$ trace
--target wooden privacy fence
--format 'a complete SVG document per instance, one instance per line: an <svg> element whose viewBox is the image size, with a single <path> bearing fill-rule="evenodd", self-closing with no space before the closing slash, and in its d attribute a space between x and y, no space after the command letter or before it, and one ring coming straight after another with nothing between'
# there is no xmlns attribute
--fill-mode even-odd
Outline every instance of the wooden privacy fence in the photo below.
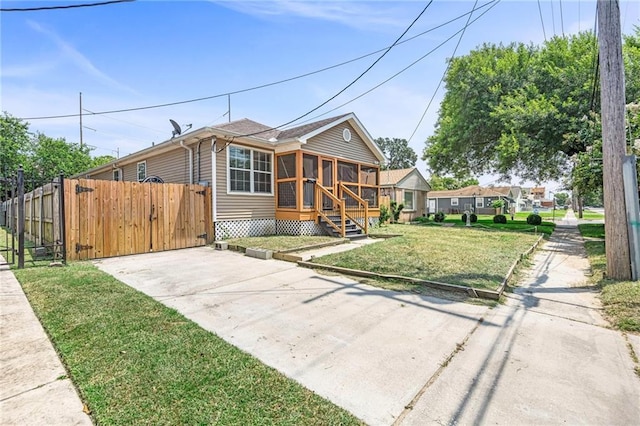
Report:
<svg viewBox="0 0 640 426"><path fill-rule="evenodd" d="M64 186L67 259L72 260L84 260L200 246L210 243L213 239L211 209L211 188L190 184L163 184L81 179L67 179Z"/></svg>

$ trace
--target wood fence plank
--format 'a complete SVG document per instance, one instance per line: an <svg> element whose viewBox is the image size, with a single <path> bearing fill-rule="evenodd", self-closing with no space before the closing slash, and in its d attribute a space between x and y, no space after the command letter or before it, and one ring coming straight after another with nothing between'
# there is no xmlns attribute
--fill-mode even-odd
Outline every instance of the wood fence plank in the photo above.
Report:
<svg viewBox="0 0 640 426"><path fill-rule="evenodd" d="M151 252L152 237L151 228L152 222L150 221L151 211L151 187L156 184L151 183L147 183L142 185L143 189L143 209L144 213L142 218L143 220L143 252Z"/></svg>
<svg viewBox="0 0 640 426"><path fill-rule="evenodd" d="M123 243L123 254L133 254L133 226L132 219L134 212L134 204L131 196L133 183L131 182L124 182L124 215L123 228L125 236Z"/></svg>
<svg viewBox="0 0 640 426"><path fill-rule="evenodd" d="M152 230L154 241L154 251L164 251L164 234L163 225L164 203L163 204L165 187L164 185L155 185L154 190L153 206L154 208L154 217Z"/></svg>

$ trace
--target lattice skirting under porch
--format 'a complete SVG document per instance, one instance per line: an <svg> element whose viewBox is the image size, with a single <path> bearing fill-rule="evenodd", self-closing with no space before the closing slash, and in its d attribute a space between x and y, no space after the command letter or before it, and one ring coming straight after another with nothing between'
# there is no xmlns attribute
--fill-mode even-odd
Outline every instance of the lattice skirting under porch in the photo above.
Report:
<svg viewBox="0 0 640 426"><path fill-rule="evenodd" d="M276 222L277 234L286 235L326 235L323 229L320 225L313 221L306 221L284 220L277 220Z"/></svg>
<svg viewBox="0 0 640 426"><path fill-rule="evenodd" d="M276 219L251 219L249 220L245 220L223 221L215 222L215 239L216 241L234 238L248 237L252 237L276 234Z"/></svg>

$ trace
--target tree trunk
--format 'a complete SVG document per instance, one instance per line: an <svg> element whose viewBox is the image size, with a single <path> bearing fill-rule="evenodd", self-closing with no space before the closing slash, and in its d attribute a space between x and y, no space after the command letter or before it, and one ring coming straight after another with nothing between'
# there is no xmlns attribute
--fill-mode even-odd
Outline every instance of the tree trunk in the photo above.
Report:
<svg viewBox="0 0 640 426"><path fill-rule="evenodd" d="M607 270L608 277L619 280L631 280L631 264L623 181L622 166L625 153L625 99L619 5L618 1L606 0L598 0L599 57L601 74L602 129L603 149L603 185L605 216L605 239Z"/></svg>

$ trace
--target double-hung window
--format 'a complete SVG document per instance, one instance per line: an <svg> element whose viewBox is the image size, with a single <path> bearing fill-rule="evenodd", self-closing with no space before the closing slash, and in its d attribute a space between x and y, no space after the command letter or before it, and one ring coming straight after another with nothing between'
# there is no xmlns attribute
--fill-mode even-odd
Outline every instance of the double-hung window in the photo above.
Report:
<svg viewBox="0 0 640 426"><path fill-rule="evenodd" d="M406 190L404 190L404 202L405 210L410 211L411 211L415 210L414 191Z"/></svg>
<svg viewBox="0 0 640 426"><path fill-rule="evenodd" d="M263 194L272 195L273 172L272 161L273 157L271 153L238 146L229 146L228 151L228 191L231 193L240 193Z"/></svg>
<svg viewBox="0 0 640 426"><path fill-rule="evenodd" d="M147 177L146 168L146 161L142 161L137 163L137 179L140 183L141 182Z"/></svg>

